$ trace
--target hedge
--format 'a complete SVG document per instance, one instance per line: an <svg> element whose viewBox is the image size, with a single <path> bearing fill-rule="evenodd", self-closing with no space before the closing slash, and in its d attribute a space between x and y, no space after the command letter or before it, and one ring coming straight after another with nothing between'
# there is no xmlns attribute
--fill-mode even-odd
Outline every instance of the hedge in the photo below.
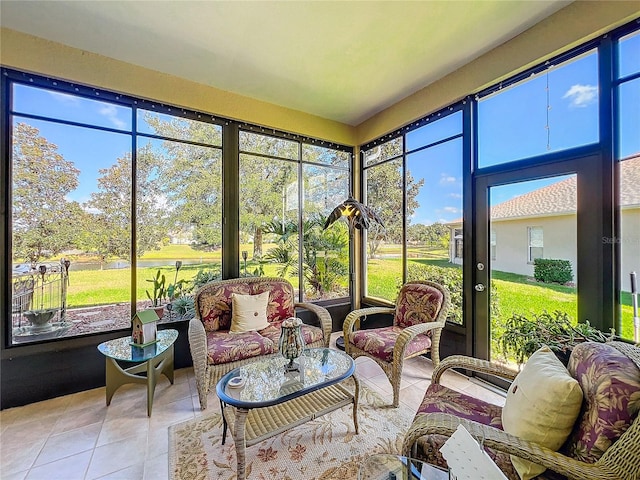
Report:
<svg viewBox="0 0 640 480"><path fill-rule="evenodd" d="M546 283L555 283L564 284L572 281L573 278L571 262L567 260L553 259L544 259L538 258L534 260L534 278L538 281Z"/></svg>

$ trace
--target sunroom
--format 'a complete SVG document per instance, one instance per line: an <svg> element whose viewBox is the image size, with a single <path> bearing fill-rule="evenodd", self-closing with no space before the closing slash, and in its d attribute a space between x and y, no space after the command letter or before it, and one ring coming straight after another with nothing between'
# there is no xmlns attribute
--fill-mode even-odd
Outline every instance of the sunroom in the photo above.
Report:
<svg viewBox="0 0 640 480"><path fill-rule="evenodd" d="M633 312L634 273L640 270L640 10L635 2L483 2L485 7L442 2L380 3L377 15L364 14L344 40L343 52L330 42L325 53L309 54L290 46L291 63L298 55L300 66L262 72L269 59L268 47L292 40L272 37L261 46L254 34L251 55L233 47L233 30L222 21L215 35L202 34L203 41L226 40L216 68L206 68L206 49L190 44L191 54L154 47L151 35L133 34L135 16L145 15L145 3L65 4L59 8L36 2L2 2L2 167L0 286L2 291L2 367L0 409L7 409L105 386L105 366L96 345L130 333L132 315L150 306L160 307L158 329L176 329L175 369L192 365L187 332L194 314L193 294L210 280L258 277L285 277L293 286L297 301L318 304L330 313L334 337L340 334L346 315L355 308L393 305L401 286L410 280L431 279L449 288L452 304L440 342L440 356L463 355L515 365L516 358L502 340L505 327L518 314L533 319L556 312L627 342L640 342ZM359 44L358 33L371 39L367 28L401 32L407 16L429 20L424 9L487 20L503 7L513 24L491 24L506 31L487 39L485 47L419 69L411 57L431 58L412 41L395 40L384 54ZM356 14L356 2L307 4L252 4L245 28L255 23L276 36L277 30L259 23L266 10L304 9L322 25L331 11L340 26L346 14ZM354 231L342 220L324 228L331 211L349 196L371 208L382 221ZM398 87L384 63L395 56L417 69L413 79L403 75ZM537 271L542 259L564 268L564 281L540 282ZM358 86L367 93L349 98L356 76L332 68L331 56L341 56L340 69L362 69ZM296 83L324 69L329 82L308 84L333 90L314 91ZM206 6L210 16L249 10L223 2ZM75 33L55 31L66 15L79 15ZM445 57L458 32L440 36L439 57ZM168 30L173 6L161 5ZM384 99L370 100L375 92L384 92ZM102 28L111 35L93 35ZM376 325L390 320L379 315Z"/></svg>

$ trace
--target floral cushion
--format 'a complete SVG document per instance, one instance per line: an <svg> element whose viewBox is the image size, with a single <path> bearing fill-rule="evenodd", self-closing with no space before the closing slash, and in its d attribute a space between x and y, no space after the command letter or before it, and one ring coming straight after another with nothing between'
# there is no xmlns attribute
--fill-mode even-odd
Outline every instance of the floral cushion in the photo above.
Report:
<svg viewBox="0 0 640 480"><path fill-rule="evenodd" d="M426 413L445 413L502 429L501 412L501 407L483 401L448 388L439 384L431 384L428 388L421 404L418 409L416 416ZM428 435L421 438L418 442L418 448L417 457L431 464L447 468L446 460L442 456L439 450L450 437L442 435ZM520 480L511 462L509 454L486 448L487 453L510 480Z"/></svg>
<svg viewBox="0 0 640 480"><path fill-rule="evenodd" d="M212 285L199 293L199 314L206 331L227 330L231 324L232 298L233 293L244 295L256 295L266 291L270 292L269 301L267 305L267 318L269 322L278 322L295 315L293 287L287 282L265 281L250 284L236 283L221 285Z"/></svg>
<svg viewBox="0 0 640 480"><path fill-rule="evenodd" d="M393 362L393 350L397 339L403 329L397 326L392 326L383 328L358 330L350 335L349 341L358 348L366 352L370 355L388 363ZM423 352L427 352L431 346L431 340L427 335L419 334L407 345L405 352L406 357Z"/></svg>
<svg viewBox="0 0 640 480"><path fill-rule="evenodd" d="M207 333L208 364L222 364L254 357L261 355L272 354L277 352L277 344L269 338L260 334L260 332L252 331L236 334L230 334L225 330L219 330Z"/></svg>
<svg viewBox="0 0 640 480"><path fill-rule="evenodd" d="M271 293L267 307L267 318L269 322L280 322L295 315L295 298L293 288L291 284L287 282L267 281L254 283L251 286L251 294L256 295L268 291Z"/></svg>
<svg viewBox="0 0 640 480"><path fill-rule="evenodd" d="M579 382L584 394L584 399L581 411L572 433L562 449L570 456L585 462L592 463L598 460L607 449L614 442L628 429L640 410L640 370L628 357L609 345L592 342L587 342L574 347L568 366L569 373Z"/></svg>
<svg viewBox="0 0 640 480"><path fill-rule="evenodd" d="M434 321L439 313L444 300L442 292L431 286L423 284L414 284L408 283L403 286L399 293L394 321L394 325L401 327L406 327L417 324Z"/></svg>
<svg viewBox="0 0 640 480"><path fill-rule="evenodd" d="M220 286L212 286L200 292L198 296L198 301L199 315L207 332L214 331L221 329L226 330L230 327L231 319L232 293L247 295L251 294L249 286L245 284L237 283L239 284L228 284Z"/></svg>

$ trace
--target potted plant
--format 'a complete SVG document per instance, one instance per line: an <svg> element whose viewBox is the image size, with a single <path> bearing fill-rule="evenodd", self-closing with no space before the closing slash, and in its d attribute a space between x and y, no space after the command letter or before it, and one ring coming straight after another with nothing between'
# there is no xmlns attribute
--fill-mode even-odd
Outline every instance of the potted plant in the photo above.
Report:
<svg viewBox="0 0 640 480"><path fill-rule="evenodd" d="M151 308L155 310L159 318L162 318L164 311L164 307L161 303L166 296L166 279L164 274L162 274L159 268L156 275L150 279L145 280L153 284L153 291L146 290L146 294L152 304Z"/></svg>
<svg viewBox="0 0 640 480"><path fill-rule="evenodd" d="M609 336L593 327L587 322L573 325L567 313L556 310L552 313L544 312L540 314L532 314L530 318L524 315L514 314L505 321L504 332L499 339L499 345L505 357L514 356L518 363L522 364L537 350L543 346L547 345L566 366L573 347L579 343L587 341L605 342L613 339L614 331Z"/></svg>

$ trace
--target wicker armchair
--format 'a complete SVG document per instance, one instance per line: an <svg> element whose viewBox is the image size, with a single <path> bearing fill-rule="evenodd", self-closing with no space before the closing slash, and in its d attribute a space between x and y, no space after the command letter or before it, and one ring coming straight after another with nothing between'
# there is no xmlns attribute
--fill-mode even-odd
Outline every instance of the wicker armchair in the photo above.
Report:
<svg viewBox="0 0 640 480"><path fill-rule="evenodd" d="M441 285L428 281L413 281L404 285L399 292L396 308L374 307L355 310L346 316L343 326L346 352L355 359L359 356L366 356L372 359L383 369L393 388L393 406L398 407L401 376L405 359L431 352L431 358L435 366L439 364L439 345L441 332L444 327L450 303L450 293ZM373 329L360 329L366 320L367 316L377 314L394 314L393 326Z"/></svg>
<svg viewBox="0 0 640 480"><path fill-rule="evenodd" d="M278 341L281 331L280 326L283 320L294 315L296 308L306 309L312 313L313 325L306 324L301 328L307 347L329 347L332 324L330 315L325 308L311 303L296 303L292 285L286 279L267 277L249 277L210 282L198 290L194 297L196 316L190 321L188 335L200 405L203 410L207 408L207 395L223 375L235 368L255 360L257 356L278 354ZM270 292L267 310L268 328L255 332L229 334L231 320L232 294L256 295L266 291Z"/></svg>
<svg viewBox="0 0 640 480"><path fill-rule="evenodd" d="M580 415L568 440L557 452L509 434L501 430L500 407L488 404L476 399L476 408L460 409L459 401L468 405L469 397L459 393L451 394L451 390L439 384L442 374L449 368L459 368L510 380L515 379L515 373L507 368L485 361L462 356L452 356L442 361L433 374L432 383L404 440L403 454L443 466L447 466L439 451L441 444L462 424L483 446L509 479L520 479L510 460L510 454L548 468L538 479L552 479L565 478L583 480L636 480L640 479L640 418L638 414L640 389L640 371L636 371L633 383L617 389L614 393L606 392L602 381L596 380L592 385L587 381L588 389L581 383L585 397ZM611 410L622 408L631 412L630 424L626 425L621 420L611 425L611 430L605 434L599 430L597 442L593 432L587 432L587 438L598 447L611 443L596 460L576 457L588 456L583 443L577 450L569 444L584 433L586 422L601 427L609 422L593 414L608 406L602 396L612 403ZM610 346L624 355L609 360L609 365L616 363L625 356L631 360L630 365L633 370L633 363L640 368L640 348L620 342L612 342L605 344L591 344L604 347ZM587 376L596 368L582 372ZM591 347L584 343L583 352ZM609 399L608 394L618 397ZM449 412L435 411L439 409Z"/></svg>

